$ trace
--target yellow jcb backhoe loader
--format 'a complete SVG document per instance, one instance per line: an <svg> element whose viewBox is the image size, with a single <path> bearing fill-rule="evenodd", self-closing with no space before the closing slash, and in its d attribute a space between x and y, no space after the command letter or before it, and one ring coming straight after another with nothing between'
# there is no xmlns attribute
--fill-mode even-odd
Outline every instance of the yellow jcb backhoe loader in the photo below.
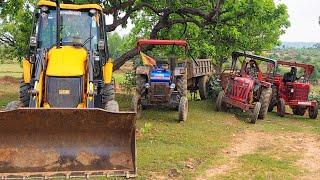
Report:
<svg viewBox="0 0 320 180"><path fill-rule="evenodd" d="M78 177L86 178L94 176L122 176L131 177L136 175L135 126L136 114L129 112L120 112L115 97L114 85L112 75L113 63L109 57L105 21L101 6L97 4L70 4L51 1L40 0L34 14L33 28L30 40L30 48L27 57L23 62L23 77L20 84L20 101L11 102L0 115L0 179L21 178L53 178L57 177L67 178Z"/></svg>

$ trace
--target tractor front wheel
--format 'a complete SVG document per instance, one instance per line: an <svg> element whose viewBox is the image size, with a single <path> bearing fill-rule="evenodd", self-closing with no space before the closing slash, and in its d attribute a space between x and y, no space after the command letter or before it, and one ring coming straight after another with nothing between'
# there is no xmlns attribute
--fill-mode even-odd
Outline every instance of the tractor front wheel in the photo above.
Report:
<svg viewBox="0 0 320 180"><path fill-rule="evenodd" d="M253 108L253 112L251 118L251 123L254 124L255 124L258 118L261 108L261 104L262 103L258 102L255 104L254 110Z"/></svg>
<svg viewBox="0 0 320 180"><path fill-rule="evenodd" d="M284 117L285 113L285 100L282 98L280 98L277 103L277 112L278 116L283 117Z"/></svg>
<svg viewBox="0 0 320 180"><path fill-rule="evenodd" d="M294 115L304 116L304 114L305 114L307 109L305 108L297 107L292 109Z"/></svg>
<svg viewBox="0 0 320 180"><path fill-rule="evenodd" d="M260 119L264 119L266 117L268 110L271 98L272 90L272 88L263 88L262 92L261 93L259 102L261 103L261 107L260 112L258 118Z"/></svg>
<svg viewBox="0 0 320 180"><path fill-rule="evenodd" d="M225 97L225 93L222 89L222 92L221 90L217 98L216 103L216 110L219 111L223 111L225 109L223 99Z"/></svg>
<svg viewBox="0 0 320 180"><path fill-rule="evenodd" d="M182 96L184 97L181 97L179 107L179 121L181 122L185 122L187 120L188 110L188 100L186 96Z"/></svg>
<svg viewBox="0 0 320 180"><path fill-rule="evenodd" d="M312 107L311 106L308 110L309 116L311 119L316 119L318 114L318 107L319 109L318 104L317 102L316 105Z"/></svg>
<svg viewBox="0 0 320 180"><path fill-rule="evenodd" d="M30 99L30 94L29 92L32 88L30 84L24 82L23 77L20 81L20 88L19 92L20 96L20 100L22 103L24 108L25 107L29 107Z"/></svg>
<svg viewBox="0 0 320 180"><path fill-rule="evenodd" d="M110 84L104 84L103 88L101 89L102 101L102 107L106 107L109 101L114 101L115 99L115 83L113 79Z"/></svg>

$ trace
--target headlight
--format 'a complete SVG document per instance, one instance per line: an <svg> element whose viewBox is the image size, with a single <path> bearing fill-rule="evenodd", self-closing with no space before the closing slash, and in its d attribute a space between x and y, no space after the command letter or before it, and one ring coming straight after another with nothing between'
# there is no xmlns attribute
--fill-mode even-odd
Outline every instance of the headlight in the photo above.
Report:
<svg viewBox="0 0 320 180"><path fill-rule="evenodd" d="M90 11L89 11L92 16L93 16L98 12L94 9L90 9Z"/></svg>
<svg viewBox="0 0 320 180"><path fill-rule="evenodd" d="M294 89L291 89L291 93L295 92L294 91Z"/></svg>
<svg viewBox="0 0 320 180"><path fill-rule="evenodd" d="M41 9L42 12L47 12L48 11L48 7L46 6L42 6Z"/></svg>
<svg viewBox="0 0 320 180"><path fill-rule="evenodd" d="M150 88L150 84L148 83L146 83L145 86L148 90Z"/></svg>
<svg viewBox="0 0 320 180"><path fill-rule="evenodd" d="M173 82L170 86L170 89L175 89L176 86Z"/></svg>

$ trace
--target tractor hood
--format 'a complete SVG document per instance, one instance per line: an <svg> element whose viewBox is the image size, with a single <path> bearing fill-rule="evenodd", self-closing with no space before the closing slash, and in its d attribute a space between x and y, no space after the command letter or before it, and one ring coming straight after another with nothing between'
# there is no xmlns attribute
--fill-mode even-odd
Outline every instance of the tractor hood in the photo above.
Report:
<svg viewBox="0 0 320 180"><path fill-rule="evenodd" d="M47 68L46 75L51 76L64 77L69 76L80 76L84 75L86 71L87 51L83 48L78 48L71 46L63 46L57 49L56 47L55 47L48 51L48 64Z"/></svg>

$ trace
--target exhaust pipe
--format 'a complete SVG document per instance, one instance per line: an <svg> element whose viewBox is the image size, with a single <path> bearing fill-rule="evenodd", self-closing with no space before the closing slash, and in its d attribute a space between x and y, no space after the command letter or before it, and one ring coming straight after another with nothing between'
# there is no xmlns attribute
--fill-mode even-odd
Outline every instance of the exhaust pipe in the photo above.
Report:
<svg viewBox="0 0 320 180"><path fill-rule="evenodd" d="M56 34L56 47L57 49L60 48L60 25L61 27L60 23L61 24L60 20L61 22L60 11L60 0L56 0L56 17L57 21Z"/></svg>

